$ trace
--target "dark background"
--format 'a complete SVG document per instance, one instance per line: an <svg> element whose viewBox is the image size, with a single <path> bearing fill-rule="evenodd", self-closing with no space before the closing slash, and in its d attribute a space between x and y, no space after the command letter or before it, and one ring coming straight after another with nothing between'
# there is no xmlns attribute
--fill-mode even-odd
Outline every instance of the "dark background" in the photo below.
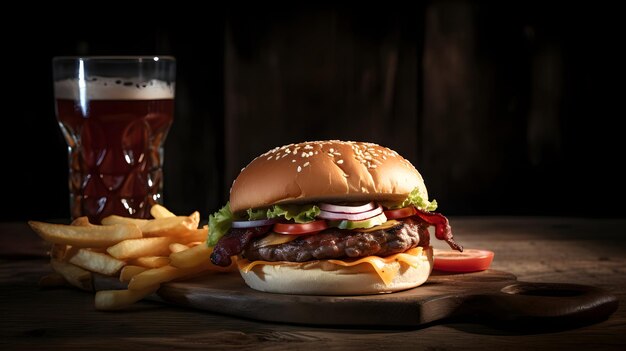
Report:
<svg viewBox="0 0 626 351"><path fill-rule="evenodd" d="M68 218L66 145L55 121L51 77L51 57L58 55L107 55L166 54L178 57L176 117L165 146L165 205L176 212L213 211L226 202L229 186L240 168L257 155L273 147L304 140L343 139L373 141L396 150L420 169L430 193L440 204L439 212L454 215L551 215L624 217L624 90L623 20L616 6L606 2L581 2L577 5L522 1L501 2L431 1L405 5L382 2L372 7L340 5L252 6L239 3L206 11L184 8L115 11L111 8L57 13L49 26L21 13L7 14L21 19L18 26L3 25L3 50L4 92L1 147L3 193L0 220Z"/></svg>

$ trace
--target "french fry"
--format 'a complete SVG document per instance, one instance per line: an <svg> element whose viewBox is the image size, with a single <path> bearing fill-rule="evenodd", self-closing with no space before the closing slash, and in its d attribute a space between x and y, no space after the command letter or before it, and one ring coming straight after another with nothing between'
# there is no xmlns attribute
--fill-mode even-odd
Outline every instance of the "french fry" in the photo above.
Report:
<svg viewBox="0 0 626 351"><path fill-rule="evenodd" d="M156 204L151 207L150 212L150 213L153 217L157 219L160 218L175 217L175 214L174 214L166 208L164 206L157 204Z"/></svg>
<svg viewBox="0 0 626 351"><path fill-rule="evenodd" d="M60 261L63 261L65 257L69 247L67 245L57 244L53 244L50 249L50 253L49 253L51 258L56 259Z"/></svg>
<svg viewBox="0 0 626 351"><path fill-rule="evenodd" d="M150 220L129 218L114 215L106 217L101 222L106 225L125 224L136 224L142 232L144 236L148 237L161 236L169 236L182 234L197 227L197 223L194 227L195 219L186 216L168 217L159 218Z"/></svg>
<svg viewBox="0 0 626 351"><path fill-rule="evenodd" d="M108 216L102 220L103 225L95 225L90 223L87 217L78 217L69 225L60 225L33 221L29 222L30 227L52 245L50 252L52 268L56 272L40 278L40 287L50 287L72 285L84 290L93 291L93 272L111 276L119 273L120 282L128 282L129 290L114 290L97 292L95 298L96 308L102 310L121 309L158 290L160 284L178 279L187 278L206 271L230 271L236 268L235 264L225 268L213 265L210 261L211 249L205 244L209 229L206 225L199 229L200 214L196 211L188 216L177 216L161 205L156 205L151 208L151 213L154 219L139 219L116 216Z"/></svg>
<svg viewBox="0 0 626 351"><path fill-rule="evenodd" d="M129 265L125 266L121 269L120 274L119 280L122 282L129 282L133 276L134 276L142 272L147 270L149 268L142 267L140 266Z"/></svg>
<svg viewBox="0 0 626 351"><path fill-rule="evenodd" d="M115 310L127 307L149 295L157 291L160 286L152 286L141 290L105 290L97 292L95 298L95 307L99 310Z"/></svg>
<svg viewBox="0 0 626 351"><path fill-rule="evenodd" d="M207 246L205 242L203 244L195 246L187 250L182 251L175 253L170 254L171 265L175 267L182 268L188 268L200 265L204 263L209 261L212 249Z"/></svg>
<svg viewBox="0 0 626 351"><path fill-rule="evenodd" d="M197 274L201 272L209 270L208 264L204 264L190 268L178 268L168 265L158 268L147 270L134 276L130 281L128 285L129 290L141 290L154 285L163 283Z"/></svg>
<svg viewBox="0 0 626 351"><path fill-rule="evenodd" d="M144 267L149 268L158 268L169 264L170 262L169 257L159 256L149 256L143 257L136 258L130 261L130 264Z"/></svg>
<svg viewBox="0 0 626 351"><path fill-rule="evenodd" d="M107 251L110 255L118 259L127 259L136 258L144 256L162 256L170 254L169 245L172 241L172 239L167 237L152 237L150 238L131 239L122 241L113 246L109 247Z"/></svg>
<svg viewBox="0 0 626 351"><path fill-rule="evenodd" d="M43 288L52 288L59 287L68 286L69 284L62 275L56 272L55 272L48 274L40 278L39 282L39 286Z"/></svg>
<svg viewBox="0 0 626 351"><path fill-rule="evenodd" d="M73 220L71 223L72 226L90 226L94 225L90 223L88 217L84 216L80 217L79 217Z"/></svg>
<svg viewBox="0 0 626 351"><path fill-rule="evenodd" d="M193 224L193 229L199 228L198 227L200 220L200 214L198 211L194 211L189 217L191 220Z"/></svg>
<svg viewBox="0 0 626 351"><path fill-rule="evenodd" d="M28 223L34 231L47 241L56 244L61 244L79 247L107 247L115 244L123 240L138 238L142 237L142 233L136 225L130 224L120 224L108 226L78 226L55 224L33 221L29 221Z"/></svg>
<svg viewBox="0 0 626 351"><path fill-rule="evenodd" d="M185 216L178 216L176 217L168 217L149 220L145 225L141 227L144 236L148 237L159 236L178 236L183 235L190 230L197 228L198 222L193 218Z"/></svg>
<svg viewBox="0 0 626 351"><path fill-rule="evenodd" d="M87 248L88 250L93 252L104 253L106 254L107 252L107 248ZM131 240L135 240L133 239L128 239ZM71 248L70 249L71 251Z"/></svg>
<svg viewBox="0 0 626 351"><path fill-rule="evenodd" d="M169 246L169 250L173 253L179 252L182 251L189 249L189 246L179 243L171 243Z"/></svg>
<svg viewBox="0 0 626 351"><path fill-rule="evenodd" d="M93 291L93 282L92 273L74 265L56 260L52 258L51 263L52 269L63 277L68 283L80 289L88 291Z"/></svg>
<svg viewBox="0 0 626 351"><path fill-rule="evenodd" d="M115 275L125 264L125 262L117 259L105 254L91 251L86 249L79 249L69 260L70 263L88 270L106 275Z"/></svg>
<svg viewBox="0 0 626 351"><path fill-rule="evenodd" d="M182 233L177 236L176 235L177 241L178 241L185 244L193 242L202 242L207 240L208 234L208 230L204 229L193 229Z"/></svg>
<svg viewBox="0 0 626 351"><path fill-rule="evenodd" d="M111 215L106 217L101 220L102 225L128 224L134 224L138 226L140 229L150 220L145 219L141 219L125 217L117 215Z"/></svg>

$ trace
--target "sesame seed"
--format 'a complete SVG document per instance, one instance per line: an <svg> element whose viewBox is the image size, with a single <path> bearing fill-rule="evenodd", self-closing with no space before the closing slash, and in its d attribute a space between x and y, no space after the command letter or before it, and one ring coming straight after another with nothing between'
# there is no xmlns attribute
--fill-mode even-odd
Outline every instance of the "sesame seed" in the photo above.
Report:
<svg viewBox="0 0 626 351"><path fill-rule="evenodd" d="M300 165L299 167L298 165L297 170L298 173L302 171L302 167Z"/></svg>
<svg viewBox="0 0 626 351"><path fill-rule="evenodd" d="M318 153L318 151L315 151L314 154L317 155Z"/></svg>
<svg viewBox="0 0 626 351"><path fill-rule="evenodd" d="M341 156L341 153L337 152L335 152L334 155Z"/></svg>
<svg viewBox="0 0 626 351"><path fill-rule="evenodd" d="M291 150L290 149L286 149L285 151L287 154L291 153Z"/></svg>
<svg viewBox="0 0 626 351"><path fill-rule="evenodd" d="M266 159L269 160L270 160L274 157L272 156L270 156Z"/></svg>
<svg viewBox="0 0 626 351"><path fill-rule="evenodd" d="M370 169L371 168L373 168L373 169L377 168L377 165L371 165Z"/></svg>
<svg viewBox="0 0 626 351"><path fill-rule="evenodd" d="M311 151L308 153L308 156L313 156L314 153Z"/></svg>
<svg viewBox="0 0 626 351"><path fill-rule="evenodd" d="M296 159L292 159L292 163L295 163L296 161Z"/></svg>
<svg viewBox="0 0 626 351"><path fill-rule="evenodd" d="M337 164L342 164L345 162L341 159L337 161Z"/></svg>
<svg viewBox="0 0 626 351"><path fill-rule="evenodd" d="M303 167L305 167L309 166L310 162L308 162L308 161L304 163Z"/></svg>
<svg viewBox="0 0 626 351"><path fill-rule="evenodd" d="M301 157L306 157L309 155L305 152L302 152Z"/></svg>
<svg viewBox="0 0 626 351"><path fill-rule="evenodd" d="M304 148L305 149L309 150L314 148L310 145L305 145Z"/></svg>
<svg viewBox="0 0 626 351"><path fill-rule="evenodd" d="M330 150L330 153L334 153L334 148L330 148L329 152Z"/></svg>
<svg viewBox="0 0 626 351"><path fill-rule="evenodd" d="M388 158L384 155L382 156L383 160L386 160Z"/></svg>

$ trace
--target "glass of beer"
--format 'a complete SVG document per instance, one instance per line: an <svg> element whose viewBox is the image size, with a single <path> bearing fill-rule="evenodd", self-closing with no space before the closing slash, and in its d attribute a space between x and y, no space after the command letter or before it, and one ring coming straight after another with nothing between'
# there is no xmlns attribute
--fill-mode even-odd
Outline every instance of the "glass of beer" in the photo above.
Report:
<svg viewBox="0 0 626 351"><path fill-rule="evenodd" d="M70 208L72 218L88 216L92 223L99 223L105 217L113 214L137 218L148 218L151 205L162 202L163 173L163 144L173 120L175 83L175 59L171 57L124 57L57 57L53 59L54 90L57 119L68 146L69 170Z"/></svg>

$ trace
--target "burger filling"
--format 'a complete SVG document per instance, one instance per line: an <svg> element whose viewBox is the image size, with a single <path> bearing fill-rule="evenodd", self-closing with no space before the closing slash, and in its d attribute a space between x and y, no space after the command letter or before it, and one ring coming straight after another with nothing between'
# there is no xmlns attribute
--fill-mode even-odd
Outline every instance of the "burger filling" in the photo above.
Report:
<svg viewBox="0 0 626 351"><path fill-rule="evenodd" d="M403 252L419 246L429 247L429 226L434 226L436 238L447 242L452 248L462 252L462 248L454 241L448 221L442 214L431 212L436 206L436 202L429 202L422 199L416 190L410 194L405 201L399 204L361 204L353 206L361 212L344 213L339 210L332 212L333 208L346 209L345 205L326 205L326 210L322 210L316 205L298 205L282 206L276 205L269 209L249 210L238 219L230 210L228 204L210 217L209 224L210 233L208 243L213 249L211 260L215 265L226 266L231 264L231 256L241 255L251 261L259 260L273 262L281 261L294 262L302 262L325 259L357 258L371 256L384 257Z"/></svg>
<svg viewBox="0 0 626 351"><path fill-rule="evenodd" d="M327 229L317 234L299 236L294 240L282 244L260 247L253 245L261 239L256 239L243 250L243 256L249 260L304 262L318 259L353 258L371 256L385 256L406 251L417 246L428 246L429 236L427 225L420 223L413 219L408 219L405 221L401 221L390 229L381 229L370 232L361 232L332 228Z"/></svg>

